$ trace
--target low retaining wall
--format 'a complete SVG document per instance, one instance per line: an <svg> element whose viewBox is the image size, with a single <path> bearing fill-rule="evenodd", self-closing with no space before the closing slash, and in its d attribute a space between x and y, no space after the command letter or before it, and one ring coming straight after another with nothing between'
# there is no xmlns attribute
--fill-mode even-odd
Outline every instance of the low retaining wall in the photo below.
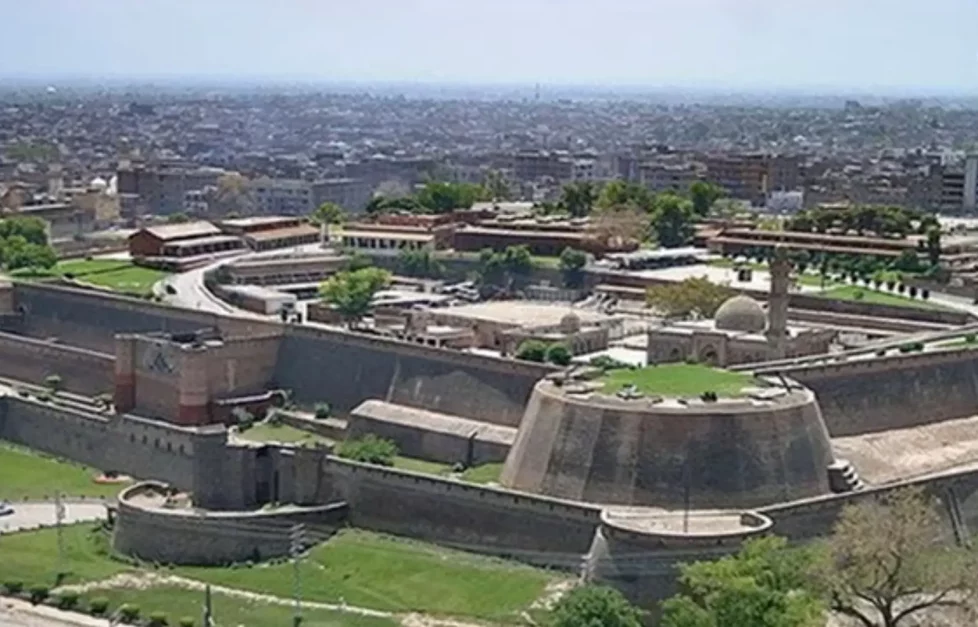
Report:
<svg viewBox="0 0 978 627"><path fill-rule="evenodd" d="M115 551L146 561L167 564L194 565L221 565L249 561L255 562L288 555L290 546L290 528L296 524L305 524L310 536L320 538L335 531L346 519L347 505L340 503L316 507L288 507L277 510L249 512L205 512L187 509L168 509L142 505L137 501L141 494L157 494L167 489L166 483L146 482L129 487L119 497L112 542Z"/></svg>

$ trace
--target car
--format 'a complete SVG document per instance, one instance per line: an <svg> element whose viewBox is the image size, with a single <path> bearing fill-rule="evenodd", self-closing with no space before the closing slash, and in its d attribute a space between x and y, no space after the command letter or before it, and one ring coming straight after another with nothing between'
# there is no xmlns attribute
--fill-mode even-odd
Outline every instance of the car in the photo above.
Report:
<svg viewBox="0 0 978 627"><path fill-rule="evenodd" d="M12 515L14 512L13 506L6 502L0 502L0 516Z"/></svg>

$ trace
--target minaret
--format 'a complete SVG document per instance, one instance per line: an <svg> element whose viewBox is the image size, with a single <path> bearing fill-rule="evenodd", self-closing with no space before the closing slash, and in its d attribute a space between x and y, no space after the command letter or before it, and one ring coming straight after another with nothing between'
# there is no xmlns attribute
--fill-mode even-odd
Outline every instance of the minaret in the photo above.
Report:
<svg viewBox="0 0 978 627"><path fill-rule="evenodd" d="M788 288L790 279L791 265L787 257L787 252L782 246L775 246L773 259L770 264L770 274L771 288L769 297L767 338L769 349L769 358L773 360L785 358L788 336L787 324Z"/></svg>

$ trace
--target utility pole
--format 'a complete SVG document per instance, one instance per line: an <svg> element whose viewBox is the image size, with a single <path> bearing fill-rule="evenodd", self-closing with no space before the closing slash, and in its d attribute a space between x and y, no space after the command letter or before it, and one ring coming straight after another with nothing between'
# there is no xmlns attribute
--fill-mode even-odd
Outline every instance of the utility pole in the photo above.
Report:
<svg viewBox="0 0 978 627"><path fill-rule="evenodd" d="M305 543L305 527L301 524L295 524L290 531L290 552L293 562L293 584L294 604L293 627L299 627L302 621L301 608L300 560L302 551Z"/></svg>
<svg viewBox="0 0 978 627"><path fill-rule="evenodd" d="M65 509L60 492L55 492L55 518L57 551L57 560L56 577L59 584L60 584L64 571L63 567L64 563L63 530L63 521L65 517Z"/></svg>
<svg viewBox="0 0 978 627"><path fill-rule="evenodd" d="M209 627L213 624L212 613L212 607L211 588L209 584L205 586L205 595L203 611L203 616L202 627Z"/></svg>

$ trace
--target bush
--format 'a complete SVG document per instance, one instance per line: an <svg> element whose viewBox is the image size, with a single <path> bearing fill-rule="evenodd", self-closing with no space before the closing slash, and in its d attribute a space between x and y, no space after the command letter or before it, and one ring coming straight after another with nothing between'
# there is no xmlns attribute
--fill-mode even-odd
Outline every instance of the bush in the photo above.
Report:
<svg viewBox="0 0 978 627"><path fill-rule="evenodd" d="M140 609L138 605L134 604L130 604L126 603L119 607L118 614L121 621L127 624L133 624L139 619L140 613Z"/></svg>
<svg viewBox="0 0 978 627"><path fill-rule="evenodd" d="M380 438L372 434L368 434L360 438L345 440L339 448L339 456L351 460L385 466L393 466L394 459L398 454L398 447L393 441Z"/></svg>
<svg viewBox="0 0 978 627"><path fill-rule="evenodd" d="M281 415L279 411L273 409L268 411L265 421L272 426L280 426L284 423Z"/></svg>
<svg viewBox="0 0 978 627"><path fill-rule="evenodd" d="M897 290L899 294L903 294L907 291L907 286L901 283L897 286Z"/></svg>
<svg viewBox="0 0 978 627"><path fill-rule="evenodd" d="M194 619L188 616L184 616L179 619L178 623L179 627L194 627L195 623Z"/></svg>
<svg viewBox="0 0 978 627"><path fill-rule="evenodd" d="M44 402L50 402L52 399L52 395L47 392L41 392L36 395L37 400Z"/></svg>
<svg viewBox="0 0 978 627"><path fill-rule="evenodd" d="M57 600L57 608L64 610L73 610L78 604L80 594L78 592L71 590L58 593Z"/></svg>
<svg viewBox="0 0 978 627"><path fill-rule="evenodd" d="M168 623L167 616L165 612L160 611L156 611L150 614L148 623L149 627L166 627Z"/></svg>
<svg viewBox="0 0 978 627"><path fill-rule="evenodd" d="M231 414L240 431L244 432L251 428L255 421L255 417L250 412L243 408L237 407L232 410Z"/></svg>
<svg viewBox="0 0 978 627"><path fill-rule="evenodd" d="M61 388L62 384L62 378L56 374L52 374L45 377L44 381L44 385L53 392L57 392Z"/></svg>
<svg viewBox="0 0 978 627"><path fill-rule="evenodd" d="M925 300L929 299L930 293L928 289L921 289L921 297L924 301Z"/></svg>
<svg viewBox="0 0 978 627"><path fill-rule="evenodd" d="M17 595L23 591L24 587L23 582L18 580L8 580L3 582L2 586L5 593L11 595Z"/></svg>
<svg viewBox="0 0 978 627"><path fill-rule="evenodd" d="M964 341L969 344L974 343L976 340L976 335L973 333L969 333L964 336Z"/></svg>
<svg viewBox="0 0 978 627"><path fill-rule="evenodd" d="M33 585L29 591L29 599L32 604L36 605L46 600L49 594L49 587L42 585Z"/></svg>
<svg viewBox="0 0 978 627"><path fill-rule="evenodd" d="M700 398L703 402L708 403L713 403L718 400L718 396L716 392L712 391L707 391L702 394Z"/></svg>
<svg viewBox="0 0 978 627"><path fill-rule="evenodd" d="M918 290L915 286L910 286L908 290L909 296L912 298L916 298Z"/></svg>
<svg viewBox="0 0 978 627"><path fill-rule="evenodd" d="M516 357L521 360L542 363L545 361L548 346L544 343L537 340L526 340L519 345L516 353Z"/></svg>
<svg viewBox="0 0 978 627"><path fill-rule="evenodd" d="M632 369L635 367L626 362L620 361L606 355L601 355L591 359L588 364L603 371L626 369Z"/></svg>
<svg viewBox="0 0 978 627"><path fill-rule="evenodd" d="M321 420L325 420L331 416L331 406L327 403L316 403L314 410L314 415L316 419Z"/></svg>
<svg viewBox="0 0 978 627"><path fill-rule="evenodd" d="M886 349L880 349L875 352L875 356L881 357L885 356L887 353Z"/></svg>
<svg viewBox="0 0 978 627"><path fill-rule="evenodd" d="M561 343L555 343L547 347L545 354L546 361L553 364L561 366L566 366L570 364L573 356L567 346Z"/></svg>
<svg viewBox="0 0 978 627"><path fill-rule="evenodd" d="M101 616L105 614L108 609L109 601L107 597L94 597L89 603L89 613L94 616Z"/></svg>

